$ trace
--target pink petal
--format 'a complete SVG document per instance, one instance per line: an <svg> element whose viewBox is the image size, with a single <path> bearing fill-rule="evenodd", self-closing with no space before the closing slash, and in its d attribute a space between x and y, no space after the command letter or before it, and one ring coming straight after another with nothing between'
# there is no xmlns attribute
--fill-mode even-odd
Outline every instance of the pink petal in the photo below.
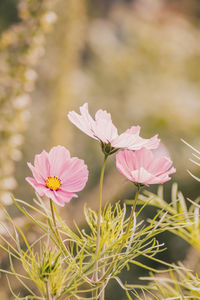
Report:
<svg viewBox="0 0 200 300"><path fill-rule="evenodd" d="M125 133L132 134L134 134L139 135L141 128L138 124L137 126L133 126L125 131Z"/></svg>
<svg viewBox="0 0 200 300"><path fill-rule="evenodd" d="M96 113L95 118L95 122L93 126L94 135L100 140L105 143L109 143L110 142L118 136L118 135L117 129L112 122L111 115L105 111L101 110L98 110Z"/></svg>
<svg viewBox="0 0 200 300"><path fill-rule="evenodd" d="M85 186L88 179L88 171L87 167L84 163L84 161L74 157L64 165L66 166L65 169L63 167L63 173L62 171L60 179L61 177L62 184L61 189L65 191L72 192L77 192L82 190Z"/></svg>
<svg viewBox="0 0 200 300"><path fill-rule="evenodd" d="M70 159L70 154L69 152L65 147L61 146L55 146L57 147L53 147L50 151L49 154L50 172L50 176L56 176L59 178L62 167L66 161Z"/></svg>
<svg viewBox="0 0 200 300"><path fill-rule="evenodd" d="M104 110L101 109L97 111L95 115L95 119L96 121L104 119L105 120L113 122L112 121L111 116L110 112L109 114L106 110Z"/></svg>
<svg viewBox="0 0 200 300"><path fill-rule="evenodd" d="M163 180L165 180L167 176L168 181L170 179L172 179L168 176L176 172L176 169L173 167L171 168L165 172L164 172L161 174L156 175L156 177L157 177L161 180L165 179Z"/></svg>
<svg viewBox="0 0 200 300"><path fill-rule="evenodd" d="M90 126L91 128L92 126L94 122L94 121L90 114L89 115L88 107L88 103L83 104L80 108L81 115L83 116L83 117L87 122Z"/></svg>
<svg viewBox="0 0 200 300"><path fill-rule="evenodd" d="M149 165L154 159L152 151L149 150L145 148L141 148L141 149L134 152L135 156L135 169L138 169L142 167L147 170L148 169L149 171L148 165L149 167ZM131 150L130 153L133 153Z"/></svg>
<svg viewBox="0 0 200 300"><path fill-rule="evenodd" d="M30 169L31 170L34 177L37 182L37 183L41 184L45 184L45 180L40 174L36 168L30 163L28 162L27 164Z"/></svg>
<svg viewBox="0 0 200 300"><path fill-rule="evenodd" d="M159 148L154 149L153 153L154 153L155 156L159 158L159 157L163 157L164 156L170 158L170 157L169 153L167 149L163 143L160 143L158 147Z"/></svg>
<svg viewBox="0 0 200 300"><path fill-rule="evenodd" d="M119 172L130 180L132 180L131 169L134 168L134 155L131 155L128 150L124 150L126 151L120 151L116 156L116 166ZM132 167L132 168L130 167L131 165Z"/></svg>
<svg viewBox="0 0 200 300"><path fill-rule="evenodd" d="M176 172L176 168L172 167L167 173L169 174L167 175L174 174Z"/></svg>
<svg viewBox="0 0 200 300"><path fill-rule="evenodd" d="M155 152L144 148L141 149L134 152L129 150L125 150L120 152L116 155L116 165L118 170L131 181L136 183L140 183L146 185L163 183L172 179L168 176L175 172L175 168L171 167L172 163L170 159L166 157L160 157L160 153L158 158Z"/></svg>
<svg viewBox="0 0 200 300"><path fill-rule="evenodd" d="M47 152L43 150L41 153L35 156L34 164L35 168L40 175L44 178L48 178L50 175L50 167L49 163L48 156Z"/></svg>
<svg viewBox="0 0 200 300"><path fill-rule="evenodd" d="M40 196L43 196L45 194L46 188L44 185L38 183L35 179L30 177L27 177L25 178L28 183L33 187Z"/></svg>
<svg viewBox="0 0 200 300"><path fill-rule="evenodd" d="M157 135L149 139L144 139L139 136L138 133L134 134L130 133L129 132L132 130L130 129L123 133L113 140L111 144L114 148L122 148L132 150L138 150L144 147L148 149L154 149L158 147L160 141L157 137ZM138 131L139 133L139 128Z"/></svg>
<svg viewBox="0 0 200 300"><path fill-rule="evenodd" d="M146 170L142 167L138 169L131 172L132 176L132 181L138 183L144 184L146 185L150 184L150 182L153 177L153 175Z"/></svg>
<svg viewBox="0 0 200 300"><path fill-rule="evenodd" d="M92 128L93 128L94 122L88 111L88 103L85 103L84 105L80 107L80 109L81 115L77 114L76 112L72 111L68 113L68 117L71 122L82 131L88 135L96 139L97 139L94 135Z"/></svg>
<svg viewBox="0 0 200 300"><path fill-rule="evenodd" d="M117 137L117 128L113 125L112 121L104 119L103 119L96 121L96 122L93 128L95 136L100 140L105 143L109 143L110 142Z"/></svg>
<svg viewBox="0 0 200 300"><path fill-rule="evenodd" d="M73 193L69 193L62 190L57 190L59 191L54 191L55 193L55 195L59 202L67 203L70 202L71 199L73 198L77 198L78 196L77 194Z"/></svg>
<svg viewBox="0 0 200 300"><path fill-rule="evenodd" d="M126 164L130 171L130 169L132 170L136 168L136 162L137 164L136 157L135 152L134 152L130 150L125 150L120 152L123 153L124 159Z"/></svg>
<svg viewBox="0 0 200 300"><path fill-rule="evenodd" d="M154 184L161 184L170 180L171 178L166 173L161 176L156 176L152 174L143 168L140 168L140 169L133 171L132 172L133 179L131 180L134 182L140 183L149 186L147 185Z"/></svg>
<svg viewBox="0 0 200 300"><path fill-rule="evenodd" d="M73 177L69 179L68 180L66 183L62 184L62 189L63 191L72 192L77 192L81 191L85 187L88 177L88 176L83 177L78 179L75 175L73 179Z"/></svg>
<svg viewBox="0 0 200 300"><path fill-rule="evenodd" d="M140 141L140 137L137 136L139 135L124 133L123 133L119 135L119 136L114 139L113 139L111 143L112 147L116 148L127 149L132 150L129 148L133 148L133 144L134 146L134 150L138 149L137 150L141 148ZM139 143L139 147L138 145Z"/></svg>
<svg viewBox="0 0 200 300"><path fill-rule="evenodd" d="M167 157L163 156L165 157L158 158L154 158L156 159L152 160L151 164L149 165L149 169L151 173L157 176L169 170L169 169L172 165L172 161Z"/></svg>
<svg viewBox="0 0 200 300"><path fill-rule="evenodd" d="M138 124L137 126L133 126L125 131L125 132L116 137L112 142L111 145L115 148L129 149L129 146L130 148L132 144L136 144L138 140L139 135L141 127Z"/></svg>
<svg viewBox="0 0 200 300"><path fill-rule="evenodd" d="M143 139L147 141L146 142L144 146L146 148L150 150L155 149L157 149L159 145L160 141L160 138L159 140L158 135L153 136L152 138L148 139Z"/></svg>
<svg viewBox="0 0 200 300"><path fill-rule="evenodd" d="M56 193L54 193L56 192L49 189L47 189L45 193L46 196L54 202L60 206L62 206L62 208L65 204L65 202L59 197L58 197Z"/></svg>
<svg viewBox="0 0 200 300"><path fill-rule="evenodd" d="M152 180L148 183L151 184L161 184L166 182L172 179L168 176L168 174L166 173L164 174L163 174L159 176L154 176L154 178L152 178Z"/></svg>

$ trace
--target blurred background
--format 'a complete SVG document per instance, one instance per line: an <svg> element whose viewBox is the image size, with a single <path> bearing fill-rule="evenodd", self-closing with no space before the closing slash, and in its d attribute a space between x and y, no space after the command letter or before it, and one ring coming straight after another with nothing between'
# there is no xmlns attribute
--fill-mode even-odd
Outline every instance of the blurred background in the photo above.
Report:
<svg viewBox="0 0 200 300"><path fill-rule="evenodd" d="M192 151L180 141L181 137L198 149L200 142L200 2L196 0L74 0L0 0L0 201L6 206L13 217L18 217L18 213L12 205L10 197L11 192L18 198L31 202L35 195L33 190L23 178L31 175L27 165L27 161L33 162L34 155L57 144L66 146L70 151L72 156L78 156L85 160L89 168L90 176L86 189L80 193L80 197L74 200L61 211L69 226L73 227L73 218L84 227L83 205L86 201L93 209L97 209L97 197L99 173L103 157L98 143L85 135L72 125L66 117L69 110L79 110L79 106L88 101L92 116L100 108L110 111L114 123L121 132L135 124L142 127L141 136L148 138L158 133L174 162L177 172L173 177L186 197L193 199L199 195L199 184L186 173L188 168L198 177L200 172L188 160ZM104 195L104 202L130 198L135 195L131 184L125 182L121 175L115 170L115 158L111 157L106 172ZM168 248L163 257L169 261L184 260L188 251L188 245L170 235L163 235L159 238L166 243ZM106 295L106 299L126 299L123 292L112 282ZM122 274L122 281L137 282L139 271L133 267L128 274ZM2 300L11 299L7 287L2 284L0 288L0 296ZM171 182L165 185L167 199L170 201ZM155 212L151 209L147 209L145 218ZM158 188L152 187L153 192Z"/></svg>

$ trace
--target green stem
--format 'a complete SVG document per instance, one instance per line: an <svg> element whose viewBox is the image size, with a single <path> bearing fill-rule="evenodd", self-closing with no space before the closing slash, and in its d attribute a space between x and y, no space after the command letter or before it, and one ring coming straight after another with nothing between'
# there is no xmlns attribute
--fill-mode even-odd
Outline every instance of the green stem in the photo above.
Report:
<svg viewBox="0 0 200 300"><path fill-rule="evenodd" d="M51 300L51 297L49 289L49 285L48 280L45 281L46 291L46 300Z"/></svg>
<svg viewBox="0 0 200 300"><path fill-rule="evenodd" d="M103 282L100 288L100 298L99 296L100 300L104 300L105 296L105 291L104 284ZM103 277L105 273L105 266L103 266L101 272L101 277ZM105 245L104 245L102 250L104 251L105 249Z"/></svg>
<svg viewBox="0 0 200 300"><path fill-rule="evenodd" d="M100 300L104 300L105 296L105 288L103 286L101 289Z"/></svg>
<svg viewBox="0 0 200 300"><path fill-rule="evenodd" d="M100 235L101 219L102 202L102 197L103 181L104 175L106 162L107 156L105 156L101 171L100 179L99 192L99 205L98 214L97 229L97 233L96 250L96 256L98 255L100 243Z"/></svg>
<svg viewBox="0 0 200 300"><path fill-rule="evenodd" d="M67 257L71 257L70 253L67 250L67 249L64 244L62 240L59 232L57 226L55 215L54 209L55 209L54 205L52 200L50 198L50 205L51 211L53 222L55 228L56 238L63 251Z"/></svg>
<svg viewBox="0 0 200 300"><path fill-rule="evenodd" d="M129 219L128 225L127 225L125 233L125 237L127 235L131 227L132 221L136 206L138 198L140 191L140 185L138 185L138 189L135 196L134 202ZM102 276L101 281L104 281L109 274L111 272L115 265L118 259L118 255L116 255L115 260L114 258L113 262L107 270L103 277ZM124 243L122 242L117 252L120 253L121 253L122 248L123 250Z"/></svg>
<svg viewBox="0 0 200 300"><path fill-rule="evenodd" d="M101 220L102 202L102 197L103 183L105 168L106 164L107 156L105 155L101 170L100 178L99 191L99 205L98 212L97 229L97 234L96 247L96 251L95 253L97 261L95 265L95 274L94 272L95 277L95 281L98 281L98 256L100 245L101 224ZM100 298L100 300L104 300L104 292L102 291ZM98 289L96 289L95 294L96 300L98 297Z"/></svg>

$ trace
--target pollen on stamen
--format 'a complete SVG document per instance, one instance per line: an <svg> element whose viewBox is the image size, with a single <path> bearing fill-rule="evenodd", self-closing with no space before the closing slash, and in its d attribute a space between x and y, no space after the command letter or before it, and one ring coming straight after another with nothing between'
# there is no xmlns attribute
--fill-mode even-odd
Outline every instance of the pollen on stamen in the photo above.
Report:
<svg viewBox="0 0 200 300"><path fill-rule="evenodd" d="M58 176L53 176L55 177L48 177L46 180L46 187L47 187L52 190L56 190L55 191L59 189L60 189L61 185L61 180L56 177Z"/></svg>

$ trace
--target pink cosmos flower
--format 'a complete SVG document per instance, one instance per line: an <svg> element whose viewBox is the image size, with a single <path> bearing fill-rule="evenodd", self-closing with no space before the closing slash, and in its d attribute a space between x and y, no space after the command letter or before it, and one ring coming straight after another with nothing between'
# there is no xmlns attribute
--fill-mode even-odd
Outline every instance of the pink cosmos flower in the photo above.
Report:
<svg viewBox="0 0 200 300"><path fill-rule="evenodd" d="M117 168L121 174L125 176L129 180L133 182L145 185L154 184L160 184L169 181L171 178L168 176L177 170L172 166L172 161L167 156L159 155L148 149L143 148L134 152L127 150L119 152L116 157L116 164Z"/></svg>
<svg viewBox="0 0 200 300"><path fill-rule="evenodd" d="M80 107L80 115L73 111L69 112L68 115L69 120L76 126L85 133L91 137L102 142L104 146L109 145L107 149L103 147L110 155L114 149L123 149L136 150L140 149L144 147L148 149L156 149L158 146L160 141L156 135L149 139L144 139L140 137L140 126L134 126L127 130L123 133L119 135L117 129L112 122L111 115L104 110L98 110L95 115L95 119L93 119L89 113L88 108L88 103L86 103Z"/></svg>
<svg viewBox="0 0 200 300"><path fill-rule="evenodd" d="M43 150L41 153L35 156L34 167L30 162L28 165L33 174L33 178L27 177L26 179L33 187L40 196L46 196L54 201L57 205L63 206L70 201L72 197L78 197L75 192L81 191L85 186L88 179L88 171L87 167L84 163L84 161L75 157L70 158L70 153L65 147L61 146L56 146L51 149L49 153Z"/></svg>

